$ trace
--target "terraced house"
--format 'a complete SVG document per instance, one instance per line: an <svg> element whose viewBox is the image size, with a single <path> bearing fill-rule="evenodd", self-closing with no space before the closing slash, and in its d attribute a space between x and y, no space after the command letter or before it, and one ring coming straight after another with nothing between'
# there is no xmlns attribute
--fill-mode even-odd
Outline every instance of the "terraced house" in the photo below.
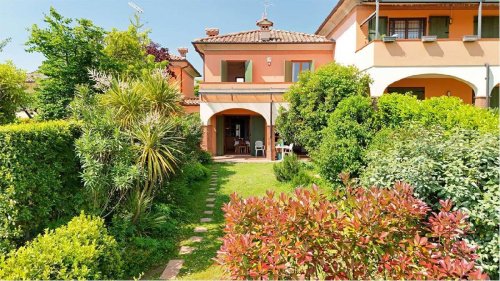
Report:
<svg viewBox="0 0 500 281"><path fill-rule="evenodd" d="M199 86L200 102L200 114L204 127L203 148L215 155L222 155L235 153L256 155L255 143L262 142L262 151L256 151L260 155L274 160L275 131L274 127L279 107L284 106L283 95L293 82L297 81L300 72L313 70L333 60L334 50L334 42L323 36L311 34L278 30L273 29L273 22L264 18L256 23L258 28L254 30L222 35L218 29L206 29L207 37L195 40L193 44L204 60L203 81Z"/></svg>
<svg viewBox="0 0 500 281"><path fill-rule="evenodd" d="M373 82L370 86L370 95L375 98L385 93L400 92L410 92L421 99L439 96L453 96L480 107L497 107L500 78L499 47L499 0L446 0L440 1L418 0L340 0L320 26L315 35L273 29L273 23L265 17L257 22L258 29L223 35L215 28L206 29L207 37L195 40L192 44L204 60L203 81L200 85L200 113L204 128L203 148L215 155L237 153L256 154L255 141L263 141L267 158L274 159L276 138L274 127L279 107L284 106L283 94L297 78L301 71L312 71L316 68L332 61L348 65L354 65L371 75ZM246 150L241 142L249 146Z"/></svg>
<svg viewBox="0 0 500 281"><path fill-rule="evenodd" d="M499 51L499 0L444 0L440 1L420 0L340 0L315 33L335 41L335 61L344 64L354 64L361 70L369 73L374 81L370 88L371 96L376 97L388 92L412 92L421 99L443 95L459 97L467 103L473 103L480 107L498 106L498 84L500 80Z"/></svg>

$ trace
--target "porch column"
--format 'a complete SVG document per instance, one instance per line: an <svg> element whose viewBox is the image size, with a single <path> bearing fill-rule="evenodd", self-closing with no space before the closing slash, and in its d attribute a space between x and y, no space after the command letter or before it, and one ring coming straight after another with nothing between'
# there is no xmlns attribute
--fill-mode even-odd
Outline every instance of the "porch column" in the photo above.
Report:
<svg viewBox="0 0 500 281"><path fill-rule="evenodd" d="M475 106L479 108L488 108L488 104L487 97L483 96L476 96L475 99Z"/></svg>
<svg viewBox="0 0 500 281"><path fill-rule="evenodd" d="M266 144L266 158L272 161L276 160L275 159L275 144L274 137L275 131L274 126L268 126L270 125L266 126L266 137L267 135Z"/></svg>
<svg viewBox="0 0 500 281"><path fill-rule="evenodd" d="M212 139L213 133L213 126L211 125L206 125L202 127L203 131L203 134L202 141L201 145L202 149L208 152L213 155L215 155L215 151L213 137Z"/></svg>

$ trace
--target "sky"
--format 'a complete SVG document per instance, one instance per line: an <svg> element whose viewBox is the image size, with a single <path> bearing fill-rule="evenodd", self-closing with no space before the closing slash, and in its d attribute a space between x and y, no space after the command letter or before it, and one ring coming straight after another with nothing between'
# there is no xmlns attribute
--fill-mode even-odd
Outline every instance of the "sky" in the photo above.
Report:
<svg viewBox="0 0 500 281"><path fill-rule="evenodd" d="M150 39L169 49L171 53L177 54L177 47L189 47L189 52L186 58L201 72L203 62L198 53L196 53L191 43L194 39L205 37L205 28L210 27L220 28L220 34L256 29L255 22L260 19L264 10L264 0L132 0L145 11L141 16L143 22L147 28L151 29ZM134 11L128 4L129 0L0 0L0 39L11 37L12 41L6 46L0 56L0 63L11 59L16 66L30 72L35 71L44 59L43 55L36 53L26 53L25 43L29 36L28 30L34 23L44 27L43 17L52 5L62 15L69 18L84 18L92 20L94 24L108 30L114 27L120 29L126 29L129 24ZM338 0L268 0L272 4L268 9L268 18L274 22L274 28L278 29L310 33L314 33L319 26L332 9Z"/></svg>

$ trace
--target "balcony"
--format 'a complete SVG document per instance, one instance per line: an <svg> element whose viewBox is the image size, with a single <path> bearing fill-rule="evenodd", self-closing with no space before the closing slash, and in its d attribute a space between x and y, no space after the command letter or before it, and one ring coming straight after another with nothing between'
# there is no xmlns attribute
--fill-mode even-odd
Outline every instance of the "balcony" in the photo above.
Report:
<svg viewBox="0 0 500 281"><path fill-rule="evenodd" d="M362 69L366 69L373 66L478 66L487 63L491 65L499 65L500 59L499 53L500 43L500 39L481 39L471 42L465 42L461 39L438 39L432 42L424 42L420 39L412 40L399 40L389 43L378 40L371 42L356 52L356 64Z"/></svg>
<svg viewBox="0 0 500 281"><path fill-rule="evenodd" d="M283 95L293 83L278 82L248 83L222 82L204 82L200 84L199 92L202 102L227 102L236 103L240 102L243 103L254 102L258 103L279 102L283 102Z"/></svg>

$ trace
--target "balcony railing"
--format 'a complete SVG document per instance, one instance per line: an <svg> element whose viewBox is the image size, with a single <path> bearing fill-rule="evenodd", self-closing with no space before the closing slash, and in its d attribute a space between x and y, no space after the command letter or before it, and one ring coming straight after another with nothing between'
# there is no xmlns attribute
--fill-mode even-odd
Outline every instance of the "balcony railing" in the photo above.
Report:
<svg viewBox="0 0 500 281"><path fill-rule="evenodd" d="M293 83L277 82L248 83L224 82L204 82L200 84L199 91L201 95L222 94L278 94L286 92Z"/></svg>
<svg viewBox="0 0 500 281"><path fill-rule="evenodd" d="M398 40L389 43L378 40L372 41L363 48L357 51L355 60L361 64L360 68L365 69L372 66L465 66L484 65L485 62L493 65L500 65L500 56L498 51L500 47L500 39L482 39L470 42L465 42L461 39L440 39L430 42L424 42L420 39L410 40Z"/></svg>
<svg viewBox="0 0 500 281"><path fill-rule="evenodd" d="M202 102L213 103L258 103L283 102L283 95L293 83L274 82L276 83L240 83L218 82L205 82L200 84L199 92Z"/></svg>

